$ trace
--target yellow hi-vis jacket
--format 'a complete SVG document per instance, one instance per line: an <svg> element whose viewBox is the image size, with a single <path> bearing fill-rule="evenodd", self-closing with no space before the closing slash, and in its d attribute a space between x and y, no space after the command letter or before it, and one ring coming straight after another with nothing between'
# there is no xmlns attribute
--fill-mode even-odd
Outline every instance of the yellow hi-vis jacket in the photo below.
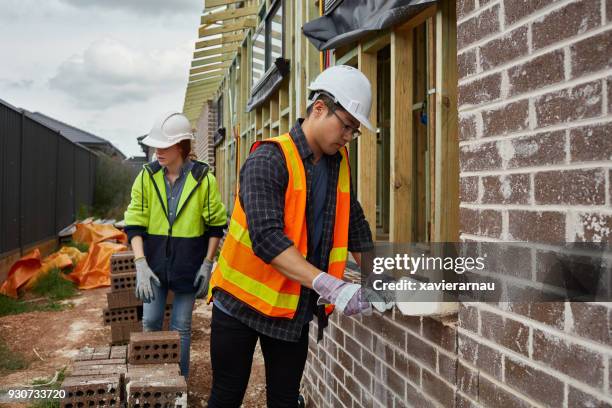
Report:
<svg viewBox="0 0 612 408"><path fill-rule="evenodd" d="M194 161L192 170L188 173L180 198L174 223L169 223L166 189L161 165L156 161L145 165L134 182L131 194L131 201L124 215L129 240L135 235L143 236L145 256L150 267L165 285L177 293L185 293L194 292L193 282L206 254L209 236L221 237L227 222L227 212L222 202L215 177L210 173L208 165L202 162Z"/></svg>

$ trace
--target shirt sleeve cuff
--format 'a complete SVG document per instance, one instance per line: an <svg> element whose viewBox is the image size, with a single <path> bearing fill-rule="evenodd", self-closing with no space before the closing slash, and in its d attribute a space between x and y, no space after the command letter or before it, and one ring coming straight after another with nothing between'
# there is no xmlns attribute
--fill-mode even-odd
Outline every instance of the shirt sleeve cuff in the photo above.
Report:
<svg viewBox="0 0 612 408"><path fill-rule="evenodd" d="M146 235L146 228L142 226L125 226L124 231L127 235L128 239L128 242L131 242L132 238L136 236L141 236L141 237Z"/></svg>
<svg viewBox="0 0 612 408"><path fill-rule="evenodd" d="M209 226L207 232L207 234L211 237L215 237L222 238L224 234L224 230L226 227L225 225L223 226Z"/></svg>

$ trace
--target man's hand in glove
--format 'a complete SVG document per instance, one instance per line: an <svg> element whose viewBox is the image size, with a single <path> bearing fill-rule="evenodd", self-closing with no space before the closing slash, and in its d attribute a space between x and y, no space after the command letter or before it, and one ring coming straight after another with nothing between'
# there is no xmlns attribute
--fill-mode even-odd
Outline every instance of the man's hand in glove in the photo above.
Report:
<svg viewBox="0 0 612 408"><path fill-rule="evenodd" d="M383 310L379 309L380 303L372 303L362 300L365 294L361 285L352 283L345 282L326 273L320 273L313 281L313 288L321 297L318 303L327 303L334 304L339 311L348 316L361 313L366 315L371 313L372 304L380 311L386 310L386 304Z"/></svg>
<svg viewBox="0 0 612 408"><path fill-rule="evenodd" d="M197 288L196 294L196 298L200 298L204 297L207 293L212 270L213 266L213 262L206 258L200 268L197 274L193 284L194 287Z"/></svg>
<svg viewBox="0 0 612 408"><path fill-rule="evenodd" d="M160 282L158 278L150 268L147 263L145 258L143 257L135 260L135 264L137 273L137 278L135 294L137 298L141 300L145 303L150 303L154 298L152 283L160 287Z"/></svg>

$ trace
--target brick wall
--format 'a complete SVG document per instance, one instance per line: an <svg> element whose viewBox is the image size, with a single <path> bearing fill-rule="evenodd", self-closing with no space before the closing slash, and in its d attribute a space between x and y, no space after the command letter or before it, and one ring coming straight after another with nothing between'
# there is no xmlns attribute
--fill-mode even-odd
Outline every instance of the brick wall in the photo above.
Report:
<svg viewBox="0 0 612 408"><path fill-rule="evenodd" d="M612 0L457 0L459 88L458 102L460 133L461 239L475 241L599 241L612 243ZM430 318L407 318L397 311L365 317L349 318L334 314L323 342L315 345L316 324L312 323L310 349L302 387L311 406L522 407L535 406L568 407L612 406L612 305L597 303L538 303L503 306L481 303L460 305L457 322L447 325ZM545 256L535 248L526 252L521 263L526 273L536 276Z"/></svg>
<svg viewBox="0 0 612 408"><path fill-rule="evenodd" d="M210 101L204 105L200 116L198 119L196 133L196 138L193 149L198 159L207 163L211 166L213 171L215 167L214 140L214 134L217 129L216 119L217 117L217 111L215 105Z"/></svg>

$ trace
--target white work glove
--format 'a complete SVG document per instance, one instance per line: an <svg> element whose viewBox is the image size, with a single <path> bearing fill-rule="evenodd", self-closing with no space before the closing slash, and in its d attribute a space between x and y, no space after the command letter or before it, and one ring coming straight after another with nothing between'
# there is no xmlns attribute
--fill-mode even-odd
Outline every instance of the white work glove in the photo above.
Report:
<svg viewBox="0 0 612 408"><path fill-rule="evenodd" d="M371 304L368 302L362 302L363 290L361 285L342 281L327 273L321 272L313 281L313 289L321 296L316 304L333 304L339 311L348 316L362 313L367 315L371 314Z"/></svg>
<svg viewBox="0 0 612 408"><path fill-rule="evenodd" d="M194 287L197 288L196 294L196 298L201 298L205 296L208 292L208 288L212 270L213 268L213 262L206 258L200 268L197 274L193 284Z"/></svg>
<svg viewBox="0 0 612 408"><path fill-rule="evenodd" d="M158 287L161 285L158 277L154 273L148 265L144 257L135 260L135 264L137 273L136 288L135 293L136 297L145 303L149 303L155 298L153 292L152 283L157 285Z"/></svg>

